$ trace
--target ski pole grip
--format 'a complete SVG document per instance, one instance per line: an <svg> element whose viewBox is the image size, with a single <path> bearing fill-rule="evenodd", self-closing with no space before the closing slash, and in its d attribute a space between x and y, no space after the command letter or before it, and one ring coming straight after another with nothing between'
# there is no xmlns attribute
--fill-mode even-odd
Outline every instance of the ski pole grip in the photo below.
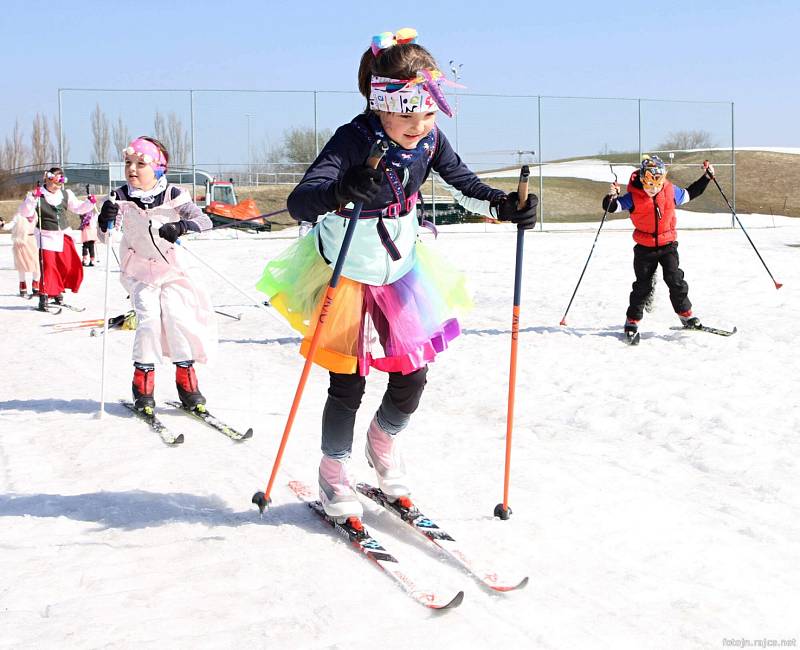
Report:
<svg viewBox="0 0 800 650"><path fill-rule="evenodd" d="M388 150L388 143L383 140L378 140L372 147L367 159L366 164L374 169L377 169L380 162Z"/></svg>
<svg viewBox="0 0 800 650"><path fill-rule="evenodd" d="M528 165L523 165L521 168L518 186L518 209L520 210L524 209L527 201L529 180L530 171Z"/></svg>

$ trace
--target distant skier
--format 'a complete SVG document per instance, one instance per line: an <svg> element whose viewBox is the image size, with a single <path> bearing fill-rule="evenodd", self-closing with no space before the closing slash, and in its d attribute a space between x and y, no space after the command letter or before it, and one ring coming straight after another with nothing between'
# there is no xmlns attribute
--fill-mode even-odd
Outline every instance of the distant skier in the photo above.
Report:
<svg viewBox="0 0 800 650"><path fill-rule="evenodd" d="M36 241L40 248L41 278L38 310L47 311L48 297L57 303L63 302L63 293L66 288L77 294L83 279L83 270L72 238L65 231L69 229L66 218L66 210L81 215L94 209L95 197L91 195L84 201L79 201L72 191L64 188L67 179L60 167L52 167L44 173L44 187L38 186L33 192L29 192L18 209L18 213L22 218L32 219L36 229Z"/></svg>
<svg viewBox="0 0 800 650"><path fill-rule="evenodd" d="M82 217L80 226L82 246L82 262L84 267L93 267L96 261L95 250L95 243L97 239L97 216L94 210L85 213Z"/></svg>
<svg viewBox="0 0 800 650"><path fill-rule="evenodd" d="M6 224L0 218L0 229L11 229L13 258L15 267L18 273L19 285L19 295L27 298L26 274L31 274L31 296L36 296L39 292L40 266L39 261L39 253L35 237L35 216L23 217L18 211L10 223Z"/></svg>
<svg viewBox="0 0 800 650"><path fill-rule="evenodd" d="M193 362L206 363L217 345L217 330L213 307L204 286L188 270L184 252L175 243L185 232L198 232L212 228L211 220L194 204L186 191L167 182L168 152L158 140L143 136L132 141L124 151L126 184L116 189L116 199L103 202L98 221L100 241L105 242L109 236L109 229L119 225L123 232L120 248L121 262L121 283L130 296L138 321L133 349L134 373L132 387L135 408L149 414L153 412L155 363L167 356L176 364L176 384L181 403L189 409L204 410L205 399L199 389Z"/></svg>
<svg viewBox="0 0 800 650"><path fill-rule="evenodd" d="M635 227L633 238L635 242L633 263L636 279L632 285L624 328L627 337L636 335L648 297L654 288L654 275L660 263L673 308L685 327L695 328L700 325L700 319L692 314L692 305L688 297L689 288L679 264L676 215L676 207L683 205L702 194L714 173L714 168L705 161L703 175L686 189L674 185L666 178L667 172L664 162L657 156L648 156L643 159L639 169L633 172L627 186L627 193L621 196L618 183L612 183L609 194L603 198L602 207L612 213L628 211Z"/></svg>
<svg viewBox="0 0 800 650"><path fill-rule="evenodd" d="M321 306L355 201L364 204L314 361L330 371L330 382L322 419L322 457L319 467L320 499L328 516L341 520L362 516L362 508L347 469L352 447L356 414L365 391L366 377L371 367L389 374L388 387L367 431L366 455L377 474L379 486L393 500L409 495L409 486L395 439L417 409L426 382L427 366L461 331L454 313L470 304L461 275L419 242L416 206L419 190L432 169L457 190L457 200L473 212L515 223L524 230L535 226L537 197L529 193L523 209L517 210L518 197L485 185L466 167L435 123L438 110L452 114L440 87L446 80L428 51L415 43L417 31L409 28L377 35L361 58L357 85L367 101L366 111L338 129L286 202L293 219L315 223L313 230L268 264L257 287L269 296L271 302L304 337L300 352L305 355L314 332ZM377 140L388 142L389 149L377 170L364 163Z"/></svg>

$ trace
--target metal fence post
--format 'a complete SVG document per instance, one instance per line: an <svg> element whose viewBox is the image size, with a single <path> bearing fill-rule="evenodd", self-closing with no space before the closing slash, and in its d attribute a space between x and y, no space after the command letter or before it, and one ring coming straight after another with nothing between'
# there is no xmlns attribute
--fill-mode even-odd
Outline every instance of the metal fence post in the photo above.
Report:
<svg viewBox="0 0 800 650"><path fill-rule="evenodd" d="M313 91L313 109L314 137L314 141L315 159L319 154L319 146L318 127L317 104L317 91Z"/></svg>
<svg viewBox="0 0 800 650"><path fill-rule="evenodd" d="M63 169L65 164L64 157L64 134L62 108L62 89L58 88L58 110L59 132L59 166Z"/></svg>
<svg viewBox="0 0 800 650"><path fill-rule="evenodd" d="M195 124L194 101L194 90L189 89L190 107L191 152L192 178L192 200L196 202L196 159Z"/></svg>
<svg viewBox="0 0 800 650"><path fill-rule="evenodd" d="M642 150L642 119L641 102L641 98L637 99L638 109L638 160L641 161L643 153Z"/></svg>
<svg viewBox="0 0 800 650"><path fill-rule="evenodd" d="M539 202L538 206L540 231L543 231L544 221L544 199L543 170L542 145L542 118L541 97L540 94L537 98L538 144L538 157L539 163L538 167L539 171Z"/></svg>
<svg viewBox="0 0 800 650"><path fill-rule="evenodd" d="M732 174L732 205L735 213L736 209L736 172L735 149L735 130L734 107L734 102L731 102L731 158L732 168L731 166ZM732 221L731 226L735 228L734 218L732 215Z"/></svg>

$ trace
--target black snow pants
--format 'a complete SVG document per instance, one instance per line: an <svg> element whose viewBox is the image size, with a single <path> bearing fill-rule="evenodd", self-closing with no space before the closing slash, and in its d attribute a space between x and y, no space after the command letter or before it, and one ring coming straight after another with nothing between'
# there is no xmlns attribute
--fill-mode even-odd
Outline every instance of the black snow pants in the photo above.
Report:
<svg viewBox="0 0 800 650"><path fill-rule="evenodd" d="M674 241L666 245L657 247L648 247L637 243L634 248L634 258L633 265L636 279L632 285L629 301L629 305L626 315L628 319L639 321L643 316L644 305L652 286L651 280L659 264L662 268L663 278L669 289L669 295L674 311L679 314L689 311L692 305L688 297L689 285L684 279L684 272L679 268L678 242Z"/></svg>
<svg viewBox="0 0 800 650"><path fill-rule="evenodd" d="M327 400L324 408L322 422L322 452L326 455L335 458L344 459L350 455L352 448L356 415L365 390L366 378L357 374L343 374L330 372L330 381ZM389 433L396 434L406 426L412 413L417 410L426 382L427 366L406 375L395 372L389 373L388 385L376 415L382 428Z"/></svg>

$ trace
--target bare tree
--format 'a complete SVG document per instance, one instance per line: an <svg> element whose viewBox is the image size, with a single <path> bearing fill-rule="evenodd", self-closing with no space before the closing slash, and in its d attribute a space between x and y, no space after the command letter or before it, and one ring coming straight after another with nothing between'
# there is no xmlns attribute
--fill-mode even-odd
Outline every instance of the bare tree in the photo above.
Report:
<svg viewBox="0 0 800 650"><path fill-rule="evenodd" d="M112 132L112 142L114 149L113 154L121 156L124 149L130 141L130 134L127 127L123 121L121 116L118 116L117 122L113 125Z"/></svg>
<svg viewBox="0 0 800 650"><path fill-rule="evenodd" d="M47 163L52 163L54 159L52 155L53 149L47 117L37 112L33 119L31 137L31 164L39 166L43 166Z"/></svg>
<svg viewBox="0 0 800 650"><path fill-rule="evenodd" d="M4 143L0 149L0 168L9 170L24 166L28 158L28 153L24 144L22 131L19 125L19 121L15 119L15 125L11 135L6 137Z"/></svg>
<svg viewBox="0 0 800 650"><path fill-rule="evenodd" d="M711 148L716 146L714 140L709 132L702 130L681 130L683 131L670 132L662 143L657 147L661 150L680 150L703 149Z"/></svg>
<svg viewBox="0 0 800 650"><path fill-rule="evenodd" d="M181 120L176 113L172 112L169 116L168 128L170 145L170 153L175 165L180 166L184 166L188 165L191 149L190 135L183 125Z"/></svg>
<svg viewBox="0 0 800 650"><path fill-rule="evenodd" d="M283 150L288 161L297 162L310 163L316 158L318 150L331 138L332 134L331 129L324 129L317 132L317 137L315 143L314 130L310 127L294 127L284 131L283 140Z"/></svg>
<svg viewBox="0 0 800 650"><path fill-rule="evenodd" d="M164 144L170 155L170 161L173 166L185 166L188 164L191 152L191 147L190 136L187 130L183 127L182 120L175 112L171 112L166 119L161 113L157 111L154 118L154 129L155 137Z"/></svg>
<svg viewBox="0 0 800 650"><path fill-rule="evenodd" d="M104 163L108 162L109 135L109 123L107 118L100 108L98 102L91 116L91 125L93 140L92 163Z"/></svg>

